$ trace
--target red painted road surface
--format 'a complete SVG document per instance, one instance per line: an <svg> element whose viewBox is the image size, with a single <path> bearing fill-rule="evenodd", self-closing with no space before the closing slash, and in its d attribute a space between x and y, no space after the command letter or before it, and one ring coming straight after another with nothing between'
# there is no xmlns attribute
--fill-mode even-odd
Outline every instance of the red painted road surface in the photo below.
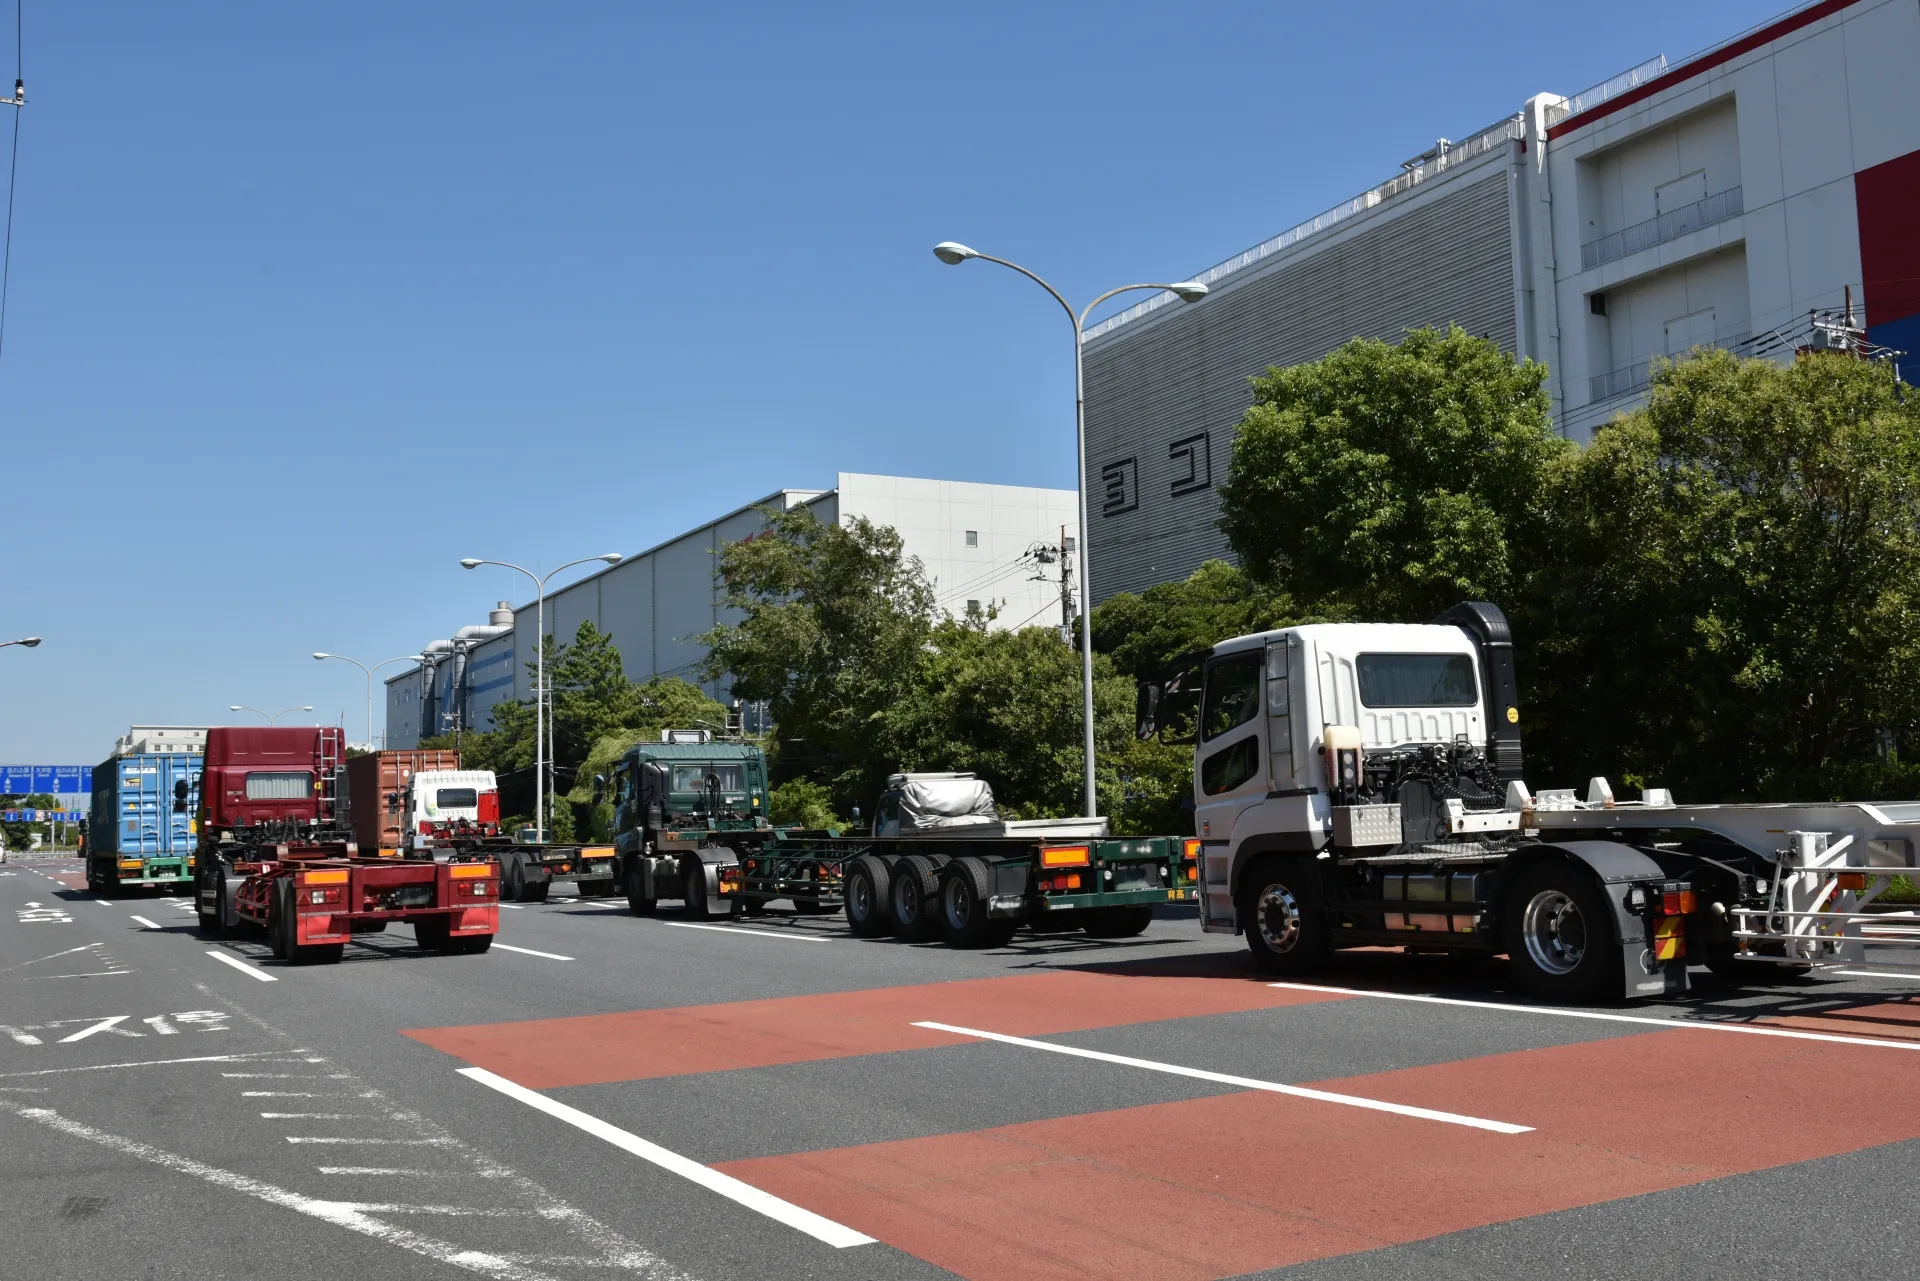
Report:
<svg viewBox="0 0 1920 1281"><path fill-rule="evenodd" d="M725 1172L973 1281L1204 1281L1399 1243L1920 1137L1920 1110L1872 1102L1911 1098L1920 1084L1920 1052L1678 1029L1559 1045L1313 1084L1327 1090L1529 1125L1532 1133L1507 1135L1262 1092L1246 1092L884 1143L766 1156L723 1164ZM410 1036L536 1089L611 1082L977 1042L909 1026L926 1019L1027 1037L1169 1019L1192 1019L1200 1041L1208 1015L1353 998L1282 990L1245 980L1059 972L733 1004L409 1032ZM1920 1033L1914 1007L1894 1003L1773 1021L1814 1030L1905 1040ZM1438 1010L1434 1017L1515 1017Z"/></svg>

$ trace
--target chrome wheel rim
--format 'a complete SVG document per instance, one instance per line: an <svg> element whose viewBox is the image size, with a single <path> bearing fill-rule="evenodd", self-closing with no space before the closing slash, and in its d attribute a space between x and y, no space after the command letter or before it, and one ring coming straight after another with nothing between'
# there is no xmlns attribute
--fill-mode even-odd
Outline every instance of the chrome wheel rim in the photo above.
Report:
<svg viewBox="0 0 1920 1281"><path fill-rule="evenodd" d="M1284 953L1296 946L1300 937L1300 912L1297 900L1285 885L1272 884L1263 889L1256 902L1256 926L1266 947L1276 953Z"/></svg>
<svg viewBox="0 0 1920 1281"><path fill-rule="evenodd" d="M1530 899L1523 915L1523 935L1529 959L1540 971L1558 976L1572 973L1583 960L1587 942L1587 931L1583 916L1577 904L1566 894L1557 890L1542 890Z"/></svg>

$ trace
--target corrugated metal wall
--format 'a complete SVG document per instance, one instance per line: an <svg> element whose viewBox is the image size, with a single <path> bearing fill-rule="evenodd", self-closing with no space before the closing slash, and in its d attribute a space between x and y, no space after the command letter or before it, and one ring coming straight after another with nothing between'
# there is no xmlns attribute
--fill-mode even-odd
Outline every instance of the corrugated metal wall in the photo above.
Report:
<svg viewBox="0 0 1920 1281"><path fill-rule="evenodd" d="M1242 281L1222 281L1209 299L1121 327L1089 344L1086 356L1091 571L1095 600L1185 577L1208 558L1231 556L1217 526L1218 486L1226 476L1235 426L1253 400L1246 380L1268 368L1315 360L1355 335L1392 340L1409 328L1453 322L1515 350L1517 323L1505 150L1487 164L1472 166L1441 190L1372 216L1370 222L1270 266L1251 268Z"/></svg>

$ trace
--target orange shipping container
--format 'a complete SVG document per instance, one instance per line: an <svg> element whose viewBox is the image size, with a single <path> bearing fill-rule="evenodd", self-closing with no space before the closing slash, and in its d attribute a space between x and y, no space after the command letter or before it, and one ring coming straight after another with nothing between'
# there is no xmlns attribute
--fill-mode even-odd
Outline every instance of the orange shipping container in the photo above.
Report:
<svg viewBox="0 0 1920 1281"><path fill-rule="evenodd" d="M460 769L459 755L455 750L387 750L349 759L344 773L343 808L362 855L396 856L404 847L405 833L401 826L405 792L412 776L420 771Z"/></svg>

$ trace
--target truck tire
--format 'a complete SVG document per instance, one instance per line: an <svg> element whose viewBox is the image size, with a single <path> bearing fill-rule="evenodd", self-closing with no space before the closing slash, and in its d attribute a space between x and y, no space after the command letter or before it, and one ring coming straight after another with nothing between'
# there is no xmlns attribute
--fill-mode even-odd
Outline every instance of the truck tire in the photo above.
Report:
<svg viewBox="0 0 1920 1281"><path fill-rule="evenodd" d="M1319 898L1313 866L1305 859L1283 856L1269 856L1258 859L1246 874L1241 894L1240 912L1254 963L1265 972L1296 977L1317 974L1324 965L1328 949L1325 923L1318 910Z"/></svg>
<svg viewBox="0 0 1920 1281"><path fill-rule="evenodd" d="M530 884L524 886L522 893L522 901L532 903L544 903L548 901L551 885L551 879Z"/></svg>
<svg viewBox="0 0 1920 1281"><path fill-rule="evenodd" d="M281 877L274 885L267 933L273 945L275 954L291 965L326 964L338 963L343 957L344 947L343 943L301 945L297 942L298 930L294 904L294 885L291 877Z"/></svg>
<svg viewBox="0 0 1920 1281"><path fill-rule="evenodd" d="M515 851L508 851L502 857L502 871L500 883L500 896L503 901L519 903L526 900L526 884L524 863L520 854Z"/></svg>
<svg viewBox="0 0 1920 1281"><path fill-rule="evenodd" d="M957 859L948 866L948 875L941 881L938 924L942 938L949 946L968 949L1004 946L1012 937L1018 922L1011 918L992 918L987 914L992 897L993 875L991 867L982 859L970 856Z"/></svg>
<svg viewBox="0 0 1920 1281"><path fill-rule="evenodd" d="M932 873L934 862L924 855L910 855L897 860L893 867L888 902L889 925L894 935L904 941L917 942L930 938L936 926L937 886Z"/></svg>
<svg viewBox="0 0 1920 1281"><path fill-rule="evenodd" d="M207 876L196 880L195 906L200 932L207 938L221 938L226 936L225 915L225 876L221 866L216 860ZM203 893L211 898L210 903L203 900Z"/></svg>
<svg viewBox="0 0 1920 1281"><path fill-rule="evenodd" d="M483 954L489 951L495 938L494 934L454 936L443 950L452 954L471 955Z"/></svg>
<svg viewBox="0 0 1920 1281"><path fill-rule="evenodd" d="M1526 867L1516 878L1505 905L1505 943L1515 981L1524 990L1541 999L1559 1002L1592 1002L1620 997L1622 989L1621 959L1608 904L1592 875L1569 862L1551 858Z"/></svg>
<svg viewBox="0 0 1920 1281"><path fill-rule="evenodd" d="M857 937L870 938L885 935L890 926L887 903L892 880L886 861L871 855L864 855L853 861L844 880L845 911L851 933Z"/></svg>
<svg viewBox="0 0 1920 1281"><path fill-rule="evenodd" d="M412 923L416 945L424 950L444 950L448 941L450 929L450 918L445 915L416 917Z"/></svg>
<svg viewBox="0 0 1920 1281"><path fill-rule="evenodd" d="M626 897L630 911L636 916L651 916L656 914L658 899L640 897L637 887L628 891Z"/></svg>
<svg viewBox="0 0 1920 1281"><path fill-rule="evenodd" d="M1149 905L1122 905L1094 909L1090 912L1084 928L1088 937L1113 939L1134 937L1145 931L1153 918L1153 908Z"/></svg>
<svg viewBox="0 0 1920 1281"><path fill-rule="evenodd" d="M685 915L692 920L706 920L710 916L704 864L696 856L682 860L682 893Z"/></svg>

